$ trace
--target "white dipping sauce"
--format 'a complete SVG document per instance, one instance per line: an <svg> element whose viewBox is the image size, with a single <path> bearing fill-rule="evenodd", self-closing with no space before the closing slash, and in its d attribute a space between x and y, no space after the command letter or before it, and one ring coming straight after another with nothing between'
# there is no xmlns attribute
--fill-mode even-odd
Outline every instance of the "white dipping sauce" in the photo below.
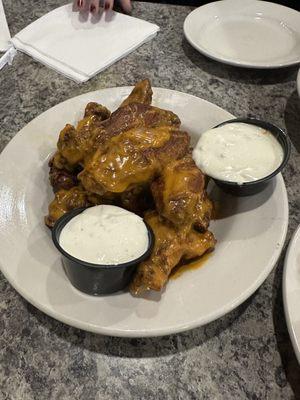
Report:
<svg viewBox="0 0 300 400"><path fill-rule="evenodd" d="M202 134L193 152L193 158L198 167L205 173L214 178L239 183L254 181L267 176L279 167L283 160L284 154L282 147L275 137L268 131L255 125L238 123L229 123L214 129L209 130Z"/></svg>
<svg viewBox="0 0 300 400"><path fill-rule="evenodd" d="M114 265L131 261L136 259L141 256L147 251L149 244L148 233L147 228L142 218L135 214L118 207L110 205L99 205L87 209L70 220L65 226L61 232L59 240L60 245L67 253L80 260L95 264Z"/></svg>

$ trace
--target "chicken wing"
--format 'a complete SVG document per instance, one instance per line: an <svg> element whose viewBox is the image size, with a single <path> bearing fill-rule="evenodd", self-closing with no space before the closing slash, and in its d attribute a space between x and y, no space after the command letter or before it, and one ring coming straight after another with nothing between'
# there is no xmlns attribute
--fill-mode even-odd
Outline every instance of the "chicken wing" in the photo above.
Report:
<svg viewBox="0 0 300 400"><path fill-rule="evenodd" d="M170 126L179 128L180 124L180 120L173 112L138 103L131 103L116 110L109 119L103 122L101 126L98 127L93 131L92 138L90 145L93 151L96 151L99 147L103 147L110 139L121 134L123 132L137 128L154 128L164 126Z"/></svg>
<svg viewBox="0 0 300 400"><path fill-rule="evenodd" d="M152 101L152 96L153 94L151 86L149 79L145 79L137 83L131 93L122 103L120 107L122 107L132 103L139 103L143 104L150 105Z"/></svg>
<svg viewBox="0 0 300 400"><path fill-rule="evenodd" d="M137 84L130 95L114 113L110 114L110 111L102 105L92 102L86 106L84 118L79 122L76 128L68 123L60 133L57 146L60 153L67 161L71 167L79 163L83 163L86 158L113 137L128 130L139 127L146 127L173 126L180 127L180 120L175 114L169 111L150 106L152 96L152 92L149 80L144 80Z"/></svg>
<svg viewBox="0 0 300 400"><path fill-rule="evenodd" d="M67 124L64 128L60 133L58 142L57 147L60 153L67 161L70 166L74 166L82 162L90 148L90 141L92 133L92 128L94 117L92 116L84 119L79 122L77 129L73 125Z"/></svg>
<svg viewBox="0 0 300 400"><path fill-rule="evenodd" d="M189 224L193 217L197 203L202 199L204 187L204 176L195 164L189 153L188 155L181 159L172 161L166 165L158 179L152 183L151 187L157 211L164 217L176 225L180 225L184 223Z"/></svg>
<svg viewBox="0 0 300 400"><path fill-rule="evenodd" d="M72 188L69 190L62 189L55 193L55 197L53 201L49 204L49 214L45 218L45 224L49 227L53 227L56 221L63 215L68 211L73 209L82 207L86 207L90 205L87 194L83 189L77 186Z"/></svg>
<svg viewBox="0 0 300 400"><path fill-rule="evenodd" d="M163 219L155 211L146 214L145 219L147 223L151 226L155 236L155 243L153 251L149 259L139 265L130 287L131 294L138 295L147 290L154 290L159 291L164 287L173 268L182 260L187 260L202 256L206 252L213 250L215 243L214 235L208 231L204 233L200 233L186 226L179 228L167 221Z"/></svg>
<svg viewBox="0 0 300 400"><path fill-rule="evenodd" d="M151 184L151 189L157 210L159 214L167 219L177 226L184 224L194 225L195 228L201 231L205 231L208 227L212 212L212 204L208 198L205 189L205 176L197 166L189 153L184 157L178 160L171 160L162 171L161 176Z"/></svg>
<svg viewBox="0 0 300 400"><path fill-rule="evenodd" d="M97 103L91 102L85 107L85 115L83 119L79 121L76 128L72 125L68 124L65 127L60 133L57 147L61 155L68 163L71 166L82 163L84 159L91 150L93 142L93 133L95 129L99 128L111 115L110 111L105 107Z"/></svg>
<svg viewBox="0 0 300 400"><path fill-rule="evenodd" d="M88 103L85 109L84 118L94 116L96 117L98 123L99 123L109 118L111 114L111 112L104 106L95 102L91 102L89 103Z"/></svg>
<svg viewBox="0 0 300 400"><path fill-rule="evenodd" d="M155 128L139 128L128 130L114 137L104 146L99 148L85 165L83 170L78 177L81 183L86 190L102 195L107 192L120 193L129 190L136 185L141 185L151 182L160 172L164 165L166 165L173 159L177 159L183 157L189 149L189 135L172 127L163 126Z"/></svg>

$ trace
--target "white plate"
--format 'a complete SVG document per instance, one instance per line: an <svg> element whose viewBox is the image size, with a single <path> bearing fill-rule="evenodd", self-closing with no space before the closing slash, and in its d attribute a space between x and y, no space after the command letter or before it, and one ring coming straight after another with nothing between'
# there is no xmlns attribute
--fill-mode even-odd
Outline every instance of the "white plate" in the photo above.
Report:
<svg viewBox="0 0 300 400"><path fill-rule="evenodd" d="M253 0L224 0L211 3L198 8L188 15L184 23L184 33L190 44L203 54L218 61L242 67L257 68L271 68L289 66L300 62L300 13L289 8L269 2Z"/></svg>
<svg viewBox="0 0 300 400"><path fill-rule="evenodd" d="M71 286L63 271L60 256L52 244L49 230L43 225L43 217L47 212L47 207L52 195L49 185L47 161L54 149L60 129L68 122L73 123L81 116L87 101L97 101L114 110L131 90L127 87L101 90L76 97L56 106L39 116L22 129L3 151L0 158L0 237L1 249L0 256L1 270L14 288L28 301L47 314L70 325L90 331L117 336L154 336L175 333L205 324L223 315L236 307L251 295L267 277L277 260L284 242L288 219L288 205L286 191L282 176L278 176L267 190L257 196L246 198L233 198L220 194L216 188L212 187L212 195L221 199L223 212L228 216L213 223L211 227L218 241L215 251L202 268L194 271L187 271L182 277L169 282L164 293L151 295L146 299L132 297L129 293L119 293L114 295L95 298L82 294ZM206 101L190 95L165 89L154 89L154 105L172 110L180 116L184 128L192 135L194 144L201 132L233 116L229 113Z"/></svg>
<svg viewBox="0 0 300 400"><path fill-rule="evenodd" d="M285 260L283 283L283 292L284 306L287 324L292 343L299 363L300 365L300 224L289 245Z"/></svg>

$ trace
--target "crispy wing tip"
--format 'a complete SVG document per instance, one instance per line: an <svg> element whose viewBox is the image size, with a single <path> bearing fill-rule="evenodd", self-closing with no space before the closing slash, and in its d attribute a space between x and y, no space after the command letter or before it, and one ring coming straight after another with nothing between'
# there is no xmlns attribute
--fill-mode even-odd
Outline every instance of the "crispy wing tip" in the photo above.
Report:
<svg viewBox="0 0 300 400"><path fill-rule="evenodd" d="M150 79L145 79L138 82L130 94L122 103L120 107L122 107L132 103L141 103L147 105L151 105L153 92L152 91L151 84L149 80Z"/></svg>
<svg viewBox="0 0 300 400"><path fill-rule="evenodd" d="M91 102L89 103L88 103L85 109L84 117L86 118L91 116L95 116L98 120L100 122L105 120L109 118L111 114L111 112L104 106L95 102Z"/></svg>

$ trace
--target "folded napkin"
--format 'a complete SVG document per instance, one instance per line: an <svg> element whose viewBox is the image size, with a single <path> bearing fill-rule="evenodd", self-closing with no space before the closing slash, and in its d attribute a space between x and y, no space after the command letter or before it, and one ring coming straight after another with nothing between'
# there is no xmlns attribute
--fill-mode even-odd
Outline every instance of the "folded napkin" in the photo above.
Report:
<svg viewBox="0 0 300 400"><path fill-rule="evenodd" d="M7 23L5 14L2 2L2 0L0 0L0 51L5 51L11 46L10 41L11 36L10 35L9 29Z"/></svg>
<svg viewBox="0 0 300 400"><path fill-rule="evenodd" d="M142 44L154 37L159 29L157 25L113 11L108 11L97 17L90 14L81 14L72 10L72 5L68 4L52 11L37 20L18 33L12 40L13 45L19 50L24 52L40 62L78 82L84 82L134 50Z"/></svg>

